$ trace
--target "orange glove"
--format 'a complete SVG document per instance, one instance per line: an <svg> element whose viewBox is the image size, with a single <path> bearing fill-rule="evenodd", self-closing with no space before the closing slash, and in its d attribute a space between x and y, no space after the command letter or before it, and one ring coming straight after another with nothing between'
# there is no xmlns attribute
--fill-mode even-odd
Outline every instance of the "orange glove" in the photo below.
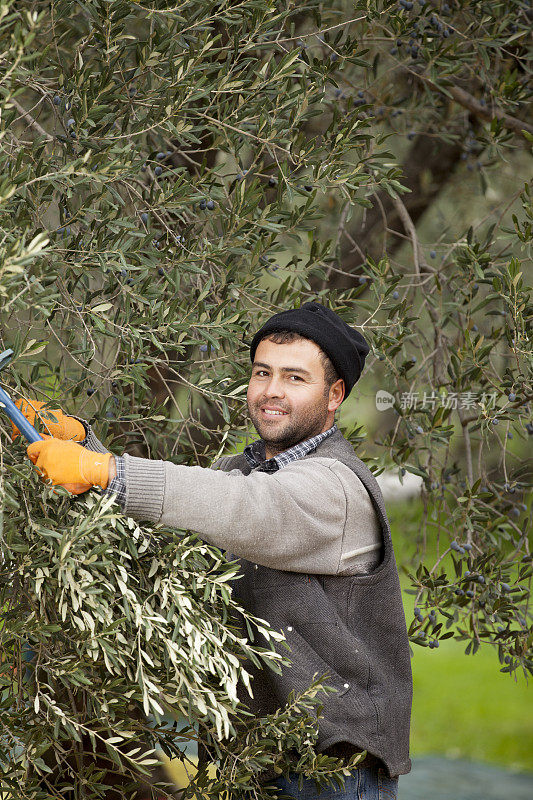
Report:
<svg viewBox="0 0 533 800"><path fill-rule="evenodd" d="M111 453L103 454L88 450L77 443L72 441L62 441L46 435L44 439L30 444L27 448L28 457L38 469L44 479L50 479L53 485L61 485L73 494L81 494L96 484L105 490L109 481L109 463L112 457Z"/></svg>
<svg viewBox="0 0 533 800"><path fill-rule="evenodd" d="M40 412L40 410L46 403L41 401L20 399L15 402L15 404L30 423L35 427L35 418L37 414L39 420L43 422L46 432L55 438L65 440L83 441L86 437L85 429L83 425L80 421L66 415L59 409L50 409ZM12 421L12 442L21 433ZM53 422L51 414L57 419L57 422Z"/></svg>

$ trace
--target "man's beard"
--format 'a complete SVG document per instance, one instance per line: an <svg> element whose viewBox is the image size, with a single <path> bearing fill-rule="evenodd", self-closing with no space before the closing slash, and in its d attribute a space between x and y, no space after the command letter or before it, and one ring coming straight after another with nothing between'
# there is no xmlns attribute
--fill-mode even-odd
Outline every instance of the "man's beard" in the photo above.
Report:
<svg viewBox="0 0 533 800"><path fill-rule="evenodd" d="M268 405L268 401L263 401L258 405L254 406L253 412L248 403L248 412L253 425L259 435L264 441L269 450L280 453L308 439L322 431L326 422L328 413L327 404L322 408L318 409L312 417L305 416L299 419L292 419L293 412L289 412L289 422L277 431L269 426L261 417L261 405Z"/></svg>

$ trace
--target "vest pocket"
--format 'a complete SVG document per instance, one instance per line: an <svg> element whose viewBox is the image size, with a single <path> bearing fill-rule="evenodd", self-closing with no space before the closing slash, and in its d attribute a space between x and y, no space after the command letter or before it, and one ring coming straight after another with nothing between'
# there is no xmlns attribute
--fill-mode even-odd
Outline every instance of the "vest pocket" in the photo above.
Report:
<svg viewBox="0 0 533 800"><path fill-rule="evenodd" d="M317 615L325 604L319 602L308 579L314 580L313 576L288 572L284 573L276 572L276 577L273 581L271 576L257 570L253 578L253 606L252 611L257 616L266 619L275 627L295 624L317 622Z"/></svg>
<svg viewBox="0 0 533 800"><path fill-rule="evenodd" d="M316 622L310 624L311 630L309 630L309 624L303 623L296 626L289 626L283 629L288 643L291 647L291 652L287 652L287 656L293 663L292 669L301 670L307 677L307 687L311 681L314 673L318 673L317 678L327 672L329 674L322 681L338 690L329 697L340 698L350 690L351 684L349 680L342 677L313 647L305 636L307 627L310 640L314 642L317 634L328 638L328 632L322 628L321 633L317 628Z"/></svg>
<svg viewBox="0 0 533 800"><path fill-rule="evenodd" d="M297 583L309 577L304 573L298 573L270 568L258 564L254 564L251 573L254 591L259 591L276 590L281 586Z"/></svg>

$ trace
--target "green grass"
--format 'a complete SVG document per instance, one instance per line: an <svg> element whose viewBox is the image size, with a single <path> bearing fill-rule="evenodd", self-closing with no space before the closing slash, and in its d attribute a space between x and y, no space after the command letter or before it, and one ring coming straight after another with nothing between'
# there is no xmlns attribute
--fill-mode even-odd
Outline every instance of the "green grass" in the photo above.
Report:
<svg viewBox="0 0 533 800"><path fill-rule="evenodd" d="M413 654L412 663L414 692L411 734L411 757L434 754L481 761L516 770L533 770L533 719L530 686L521 672L516 679L501 671L496 649L489 645L483 645L474 656L464 654L467 643L449 639L441 642L438 650L412 645ZM422 509L420 502L410 501L394 504L388 503L387 508L403 593L404 607L408 626L413 618L414 596L405 592L411 583L400 565L412 570L416 559L417 541L422 539L421 526ZM437 548L429 533L424 563L430 568L436 559ZM451 576L455 573L448 557L438 567ZM444 535L443 546L447 539Z"/></svg>
<svg viewBox="0 0 533 800"><path fill-rule="evenodd" d="M429 754L440 754L448 757L471 759L519 770L533 770L533 718L530 691L523 676L516 682L507 674L499 673L500 664L493 648L481 648L474 657L464 655L465 643L451 639L442 642L438 650L415 646L412 662L414 691L412 719L411 752L413 757Z"/></svg>

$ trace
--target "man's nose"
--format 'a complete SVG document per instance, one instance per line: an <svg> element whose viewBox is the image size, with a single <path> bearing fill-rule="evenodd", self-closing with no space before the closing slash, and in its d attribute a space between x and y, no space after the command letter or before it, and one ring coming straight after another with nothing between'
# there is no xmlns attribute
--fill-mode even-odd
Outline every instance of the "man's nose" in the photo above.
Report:
<svg viewBox="0 0 533 800"><path fill-rule="evenodd" d="M284 394L283 381L281 377L270 376L271 377L267 384L265 392L268 396L283 396Z"/></svg>

